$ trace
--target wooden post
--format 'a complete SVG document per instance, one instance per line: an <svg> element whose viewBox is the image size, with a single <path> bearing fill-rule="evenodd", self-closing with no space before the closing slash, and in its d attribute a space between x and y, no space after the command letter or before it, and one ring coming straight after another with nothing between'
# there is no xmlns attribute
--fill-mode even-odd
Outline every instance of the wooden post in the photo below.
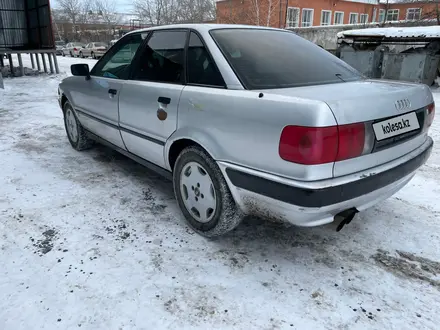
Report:
<svg viewBox="0 0 440 330"><path fill-rule="evenodd" d="M32 53L30 53L30 57L32 66L32 69L35 69L35 64L34 57Z"/></svg>
<svg viewBox="0 0 440 330"><path fill-rule="evenodd" d="M11 77L14 77L13 67L13 63L12 56L11 54L8 54L8 56L10 67L10 73Z"/></svg>
<svg viewBox="0 0 440 330"><path fill-rule="evenodd" d="M50 69L51 74L54 74L54 66L52 62L52 57L53 53L49 53L47 54L49 63Z"/></svg>
<svg viewBox="0 0 440 330"><path fill-rule="evenodd" d="M35 58L37 66L38 72L41 72L41 68L39 59L38 54L35 54Z"/></svg>
<svg viewBox="0 0 440 330"><path fill-rule="evenodd" d="M25 72L22 59L22 54L20 53L17 54L19 65L21 76L24 76L25 74Z"/></svg>
<svg viewBox="0 0 440 330"><path fill-rule="evenodd" d="M44 53L41 53L42 60L43 64L44 72L47 73L48 73L47 69L47 65L45 59Z"/></svg>
<svg viewBox="0 0 440 330"><path fill-rule="evenodd" d="M58 75L60 73L58 64L57 59L57 57L55 53L53 54L54 56L54 58L55 70Z"/></svg>

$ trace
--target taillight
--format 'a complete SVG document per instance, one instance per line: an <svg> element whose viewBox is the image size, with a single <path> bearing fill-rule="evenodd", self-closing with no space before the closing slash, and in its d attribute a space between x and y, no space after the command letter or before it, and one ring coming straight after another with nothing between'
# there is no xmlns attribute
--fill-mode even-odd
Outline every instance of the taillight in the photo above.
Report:
<svg viewBox="0 0 440 330"><path fill-rule="evenodd" d="M360 156L363 154L365 145L365 125L361 123L354 124L326 127L285 126L281 134L279 148L279 154L282 159L299 164L312 165L321 164L344 160Z"/></svg>
<svg viewBox="0 0 440 330"><path fill-rule="evenodd" d="M364 149L365 141L365 125L362 123L353 124L345 125L338 126L338 153L335 161L339 161L356 157L362 155Z"/></svg>
<svg viewBox="0 0 440 330"><path fill-rule="evenodd" d="M77 48L74 48L74 51L77 51Z"/></svg>
<svg viewBox="0 0 440 330"><path fill-rule="evenodd" d="M430 103L432 104L428 105L427 110L426 123L427 121L426 127L429 128L432 124L434 119L435 113L435 103Z"/></svg>

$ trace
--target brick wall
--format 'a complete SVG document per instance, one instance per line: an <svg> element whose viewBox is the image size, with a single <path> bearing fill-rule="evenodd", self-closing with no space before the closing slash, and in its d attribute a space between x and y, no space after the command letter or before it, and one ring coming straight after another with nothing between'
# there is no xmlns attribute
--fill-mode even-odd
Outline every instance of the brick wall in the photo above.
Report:
<svg viewBox="0 0 440 330"><path fill-rule="evenodd" d="M217 23L240 24L245 24L286 28L287 7L294 7L299 8L299 21L300 27L303 9L313 9L313 26L317 26L321 25L321 18L322 10L326 10L331 11L331 24L334 24L335 12L344 12L343 24L349 24L350 17L350 13L354 13L358 14L357 21L360 22L360 14L368 14L368 22L372 22L374 14L374 10L376 10L376 21L379 21L379 9L387 9L385 4L371 4L349 1L337 0L253 0L222 0L216 3L217 9ZM388 4L389 9L399 9L398 20L406 20L406 13L408 8L422 8L422 19L431 18L436 18L435 4L410 3L408 4Z"/></svg>

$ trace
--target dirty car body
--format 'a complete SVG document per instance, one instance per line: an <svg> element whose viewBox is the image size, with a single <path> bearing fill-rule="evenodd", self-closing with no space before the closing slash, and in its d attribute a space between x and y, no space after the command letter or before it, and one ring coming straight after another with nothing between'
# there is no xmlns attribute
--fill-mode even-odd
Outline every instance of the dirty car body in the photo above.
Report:
<svg viewBox="0 0 440 330"><path fill-rule="evenodd" d="M319 47L285 30L233 25L179 25L157 27L134 32L122 37L90 72L73 73L79 75L65 79L60 85L60 104L70 103L75 115L87 134L152 168L173 176L176 197L191 227L208 236L223 234L239 223L222 227L214 222L219 207L224 213L232 208L236 214L251 214L284 221L301 226L317 226L339 219L348 223L355 214L391 196L408 183L418 169L429 157L433 144L428 132L435 113L432 94L427 86L400 82L367 80L351 67ZM199 184L185 186L184 169L190 166L185 160L186 152L194 152L195 148L216 164L211 166L193 155L191 164L201 164L201 178L208 172L214 201L231 194L233 206L228 208L215 202L206 216L199 213ZM133 51L133 58L127 62L127 47Z"/></svg>

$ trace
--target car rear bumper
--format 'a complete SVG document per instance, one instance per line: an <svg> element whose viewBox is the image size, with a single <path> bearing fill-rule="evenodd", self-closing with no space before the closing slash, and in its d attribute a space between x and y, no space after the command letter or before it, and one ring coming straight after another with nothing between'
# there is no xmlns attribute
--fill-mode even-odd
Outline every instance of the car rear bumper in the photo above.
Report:
<svg viewBox="0 0 440 330"><path fill-rule="evenodd" d="M326 180L311 182L305 182L297 181L223 162L218 162L235 200L245 214L252 214L283 221L302 226L316 226L332 222L335 215L346 210L354 208L360 212L393 195L410 181L417 169L424 164L431 154L433 143L431 138L427 137L424 143L418 148L396 160L365 171L342 177Z"/></svg>

